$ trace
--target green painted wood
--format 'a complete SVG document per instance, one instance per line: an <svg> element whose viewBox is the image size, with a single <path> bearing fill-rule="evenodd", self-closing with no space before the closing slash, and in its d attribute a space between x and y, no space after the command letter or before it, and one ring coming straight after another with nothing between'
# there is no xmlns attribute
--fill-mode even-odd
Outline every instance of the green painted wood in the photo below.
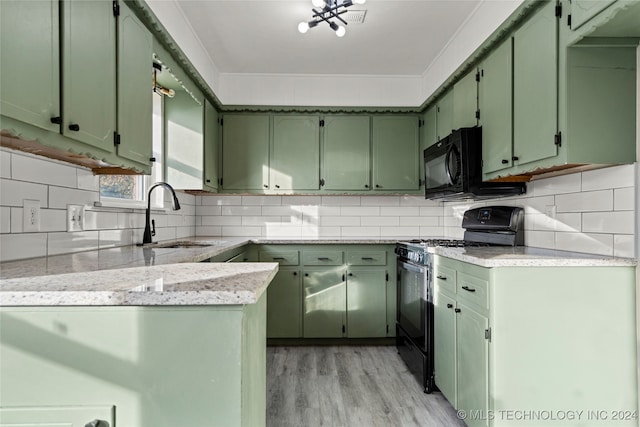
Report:
<svg viewBox="0 0 640 427"><path fill-rule="evenodd" d="M349 267L347 271L347 284L346 288L347 308L347 337L354 338L385 337L387 330L387 317L380 315L386 311L387 304L386 291L386 268L360 267Z"/></svg>
<svg viewBox="0 0 640 427"><path fill-rule="evenodd" d="M18 1L0 1L0 49L2 56L0 63L0 114L52 131L59 131L61 125L51 123L51 118L60 116L59 43L59 2L55 0L34 2Z"/></svg>
<svg viewBox="0 0 640 427"><path fill-rule="evenodd" d="M122 2L118 22L118 79L117 83L118 91L118 132L120 136L120 143L117 147L117 155L133 161L150 168L152 154L152 101L151 78L153 47L153 40L150 32L127 6Z"/></svg>
<svg viewBox="0 0 640 427"><path fill-rule="evenodd" d="M335 266L343 264L343 251L339 249L327 249L320 247L316 247L314 248L305 248L303 252L302 259L303 264L312 266L325 265Z"/></svg>
<svg viewBox="0 0 640 427"><path fill-rule="evenodd" d="M558 155L556 147L554 137L557 131L558 121L558 19L555 15L555 2L548 2L543 8L514 33L513 40L514 44L513 99L514 164L519 165L533 162Z"/></svg>
<svg viewBox="0 0 640 427"><path fill-rule="evenodd" d="M165 98L164 103L165 135L165 180L176 189L202 189L204 168L203 149L203 110L202 99L195 101L184 89L178 88L173 98Z"/></svg>
<svg viewBox="0 0 640 427"><path fill-rule="evenodd" d="M6 407L0 408L0 426L5 427L27 426L36 427L57 427L61 426L76 427L84 427L97 420L109 427L115 426L115 407L111 406L70 406L50 407L45 406L41 407Z"/></svg>
<svg viewBox="0 0 640 427"><path fill-rule="evenodd" d="M218 190L218 172L219 150L220 129L218 120L219 116L217 111L208 100L205 99L204 104L204 164L203 189L214 192Z"/></svg>
<svg viewBox="0 0 640 427"><path fill-rule="evenodd" d="M512 166L512 152L513 148L512 129L512 119L513 115L512 104L512 38L508 38L489 55L483 62L481 68L481 77L479 88L480 117L479 122L482 127L483 144L482 148L483 164L483 173L495 172Z"/></svg>
<svg viewBox="0 0 640 427"><path fill-rule="evenodd" d="M301 273L298 268L285 268L280 269L268 287L267 298L267 338L302 338L302 288Z"/></svg>
<svg viewBox="0 0 640 427"><path fill-rule="evenodd" d="M476 117L476 113L478 109L478 83L476 79L477 68L473 68L467 74L454 85L453 90L453 128L472 127L477 125L478 121Z"/></svg>
<svg viewBox="0 0 640 427"><path fill-rule="evenodd" d="M457 384L457 409L466 411L466 413L487 414L489 407L489 384L488 379L489 357L489 343L485 336L485 331L489 326L488 318L476 312L463 303L458 301L457 309L461 310L457 313L456 324L457 346L456 358ZM480 416L475 419L471 416L465 421L469 427L489 425L489 418Z"/></svg>
<svg viewBox="0 0 640 427"><path fill-rule="evenodd" d="M437 140L440 140L450 134L454 128L454 100L453 91L450 90L441 97L436 104L437 107L436 111L437 115L436 117L437 127Z"/></svg>
<svg viewBox="0 0 640 427"><path fill-rule="evenodd" d="M322 177L324 181L323 190L371 190L371 159L370 136L370 116L354 116L326 115L324 119L322 151Z"/></svg>
<svg viewBox="0 0 640 427"><path fill-rule="evenodd" d="M266 403L266 295L255 304L243 306L175 307L76 307L4 308L0 313L0 386L2 390L0 406L21 406L114 405L117 409L117 424L128 426L179 425L204 426L264 426Z"/></svg>
<svg viewBox="0 0 640 427"><path fill-rule="evenodd" d="M434 362L435 380L436 384L442 393L453 406L457 408L456 389L456 361L457 357L456 346L456 315L454 311L456 307L456 301L443 293L441 289L435 292L434 307Z"/></svg>
<svg viewBox="0 0 640 427"><path fill-rule="evenodd" d="M427 148L434 144L438 141L437 127L436 123L437 113L437 106L433 106L425 112L423 117L424 123L421 129L422 131L421 146L422 150Z"/></svg>
<svg viewBox="0 0 640 427"><path fill-rule="evenodd" d="M572 31L580 28L585 23L595 16L616 0L572 0L570 4L570 12L572 17L571 24Z"/></svg>
<svg viewBox="0 0 640 427"><path fill-rule="evenodd" d="M320 182L319 172L320 168L320 152L319 115L275 115L273 119L273 137L271 147L270 176L270 188L275 191L284 190L318 190Z"/></svg>
<svg viewBox="0 0 640 427"><path fill-rule="evenodd" d="M116 23L111 2L78 1L62 2L63 7L62 20L62 42L63 52L62 56L63 100L63 134L70 138L100 149L105 153L97 152L97 156L115 152L114 135L116 128ZM69 126L78 125L79 131L72 131Z"/></svg>
<svg viewBox="0 0 640 427"><path fill-rule="evenodd" d="M374 116L372 120L373 162L373 182L374 190L418 190L420 186L419 179L419 132L417 116Z"/></svg>
<svg viewBox="0 0 640 427"><path fill-rule="evenodd" d="M226 190L263 190L269 188L269 142L270 120L268 115L253 115L243 114L237 115L227 114L223 116L222 137L222 188Z"/></svg>
<svg viewBox="0 0 640 427"><path fill-rule="evenodd" d="M345 271L343 265L333 267L305 267L303 281L303 338L339 338L346 335L346 293Z"/></svg>

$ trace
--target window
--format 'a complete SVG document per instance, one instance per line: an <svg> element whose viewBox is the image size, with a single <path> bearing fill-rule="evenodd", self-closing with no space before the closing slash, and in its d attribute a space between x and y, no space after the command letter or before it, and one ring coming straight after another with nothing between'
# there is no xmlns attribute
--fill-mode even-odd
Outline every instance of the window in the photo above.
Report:
<svg viewBox="0 0 640 427"><path fill-rule="evenodd" d="M130 205L145 203L147 189L155 182L162 181L163 177L163 100L162 96L152 91L153 112L152 121L153 155L156 160L152 166L151 175L102 175L99 177L100 199L102 204L107 206L112 205ZM159 207L163 206L163 191L156 191L153 195L152 205Z"/></svg>

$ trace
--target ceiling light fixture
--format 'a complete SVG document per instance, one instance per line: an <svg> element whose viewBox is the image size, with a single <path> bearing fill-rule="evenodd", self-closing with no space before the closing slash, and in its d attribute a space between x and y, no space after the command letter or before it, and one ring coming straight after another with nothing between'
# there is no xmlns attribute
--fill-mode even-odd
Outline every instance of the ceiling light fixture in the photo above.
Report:
<svg viewBox="0 0 640 427"><path fill-rule="evenodd" d="M346 33L346 28L347 22L339 16L344 13L346 13L348 8L354 4L364 4L367 0L312 0L312 5L317 8L312 8L313 13L311 21L305 22L301 22L298 26L299 32L304 34L311 28L315 27L321 22L326 22L338 37L343 37ZM340 21L343 25L338 25L333 19Z"/></svg>

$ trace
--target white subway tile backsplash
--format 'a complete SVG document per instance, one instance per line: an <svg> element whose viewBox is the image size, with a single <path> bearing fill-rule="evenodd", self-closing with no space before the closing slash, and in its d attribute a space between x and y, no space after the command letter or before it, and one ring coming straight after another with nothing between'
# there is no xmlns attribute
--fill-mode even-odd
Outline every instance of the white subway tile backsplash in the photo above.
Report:
<svg viewBox="0 0 640 427"><path fill-rule="evenodd" d="M7 206L22 207L24 199L35 200L39 200L41 209L42 208L48 207L48 189L47 185L4 179L0 179L0 206Z"/></svg>
<svg viewBox="0 0 640 427"><path fill-rule="evenodd" d="M220 215L222 214L222 210L221 206L206 205L201 205L203 206L196 206L195 209L195 215L199 216Z"/></svg>
<svg viewBox="0 0 640 427"><path fill-rule="evenodd" d="M399 206L399 196L362 196L361 199L361 206Z"/></svg>
<svg viewBox="0 0 640 427"><path fill-rule="evenodd" d="M250 237L263 237L263 227L259 226L222 226L222 236L227 236Z"/></svg>
<svg viewBox="0 0 640 427"><path fill-rule="evenodd" d="M260 226L270 224L281 224L281 217L277 216L241 216L242 221L242 225L251 226ZM301 225L296 225L299 227Z"/></svg>
<svg viewBox="0 0 640 427"><path fill-rule="evenodd" d="M442 207L443 203L442 202L425 199L423 195L405 195L400 197L400 206L416 206L420 207L424 206L435 207Z"/></svg>
<svg viewBox="0 0 640 427"><path fill-rule="evenodd" d="M342 237L376 237L380 236L380 227L342 227L341 233Z"/></svg>
<svg viewBox="0 0 640 427"><path fill-rule="evenodd" d="M47 242L48 234L44 233L24 233L20 234L2 234L0 237L0 259L3 261L8 261L27 258L41 257L47 255Z"/></svg>
<svg viewBox="0 0 640 427"><path fill-rule="evenodd" d="M557 212L578 212L601 211L609 211L613 210L613 189L608 190L592 191L579 193L563 194L555 196Z"/></svg>
<svg viewBox="0 0 640 427"><path fill-rule="evenodd" d="M253 206L276 205L282 205L282 196L242 196L242 205Z"/></svg>
<svg viewBox="0 0 640 427"><path fill-rule="evenodd" d="M33 157L14 154L12 158L12 179L20 181L25 181L73 188L77 188L77 175L76 173L77 167L65 165L60 163Z"/></svg>
<svg viewBox="0 0 640 427"><path fill-rule="evenodd" d="M628 234L633 234L635 229L635 221L636 219L634 211L616 211L612 212L604 212L582 213L582 232L601 233Z"/></svg>
<svg viewBox="0 0 640 427"><path fill-rule="evenodd" d="M11 178L11 160L12 154L4 149L0 149L0 178Z"/></svg>
<svg viewBox="0 0 640 427"><path fill-rule="evenodd" d="M420 215L421 208L414 206L389 207L384 207L380 207L380 216L411 216L416 217Z"/></svg>
<svg viewBox="0 0 640 427"><path fill-rule="evenodd" d="M635 200L636 196L634 187L627 187L625 188L618 188L614 189L614 210L618 211L627 210L634 210L636 205Z"/></svg>
<svg viewBox="0 0 640 427"><path fill-rule="evenodd" d="M11 233L23 233L23 208L16 208L12 207L11 210L10 221L10 225Z"/></svg>
<svg viewBox="0 0 640 427"><path fill-rule="evenodd" d="M419 238L423 239L436 238L444 238L445 234L444 233L444 227L428 227L420 226ZM460 237L451 237L454 238L462 238Z"/></svg>
<svg viewBox="0 0 640 427"><path fill-rule="evenodd" d="M405 224L417 225L423 227L436 227L440 225L440 221L441 217L431 216L420 216L418 217L405 217L401 218L401 224L407 223Z"/></svg>
<svg viewBox="0 0 640 427"><path fill-rule="evenodd" d="M337 237L341 237L341 227L329 227L321 226L319 227L303 227L301 237L306 238L313 238L315 237L320 238Z"/></svg>
<svg viewBox="0 0 640 427"><path fill-rule="evenodd" d="M393 227L381 226L380 229L380 237L384 237L404 239L414 239L420 235L420 226L403 227L401 226Z"/></svg>
<svg viewBox="0 0 640 427"><path fill-rule="evenodd" d="M79 189L98 192L100 188L99 187L99 175L93 175L92 171L85 169L79 168L76 169L77 177L77 188Z"/></svg>
<svg viewBox="0 0 640 427"><path fill-rule="evenodd" d="M195 236L196 235L195 226L189 225L191 226L184 226L176 227L176 239L181 239Z"/></svg>
<svg viewBox="0 0 640 427"><path fill-rule="evenodd" d="M269 238L302 238L302 231L303 227L300 225L278 224L267 224L264 228L264 237ZM310 229L311 234L313 233Z"/></svg>
<svg viewBox="0 0 640 427"><path fill-rule="evenodd" d="M582 173L582 191L589 191L625 187L630 187L634 185L635 177L635 164L629 164L599 169Z"/></svg>
<svg viewBox="0 0 640 427"><path fill-rule="evenodd" d="M534 181L527 184L527 194L530 196L535 196L554 195L568 193L575 193L581 191L581 173L575 173L561 176L548 178Z"/></svg>
<svg viewBox="0 0 640 427"><path fill-rule="evenodd" d="M202 216L202 226L216 226L229 225L233 226L236 225L238 226L242 224L242 216Z"/></svg>
<svg viewBox="0 0 640 427"><path fill-rule="evenodd" d="M380 216L380 207L347 207L341 207L341 215L346 216Z"/></svg>
<svg viewBox="0 0 640 427"><path fill-rule="evenodd" d="M1 234L8 233L11 231L11 208L9 207L0 207L0 232Z"/></svg>
<svg viewBox="0 0 640 427"><path fill-rule="evenodd" d="M319 224L322 226L351 226L356 227L361 225L361 218L356 216L349 217L343 216L324 216L319 219Z"/></svg>
<svg viewBox="0 0 640 427"><path fill-rule="evenodd" d="M100 249L105 248L121 246L130 245L134 244L133 238L133 234L131 230L100 230L99 233L99 245Z"/></svg>
<svg viewBox="0 0 640 427"><path fill-rule="evenodd" d="M613 234L574 233L556 233L556 239L555 241L556 249L611 256L613 255Z"/></svg>
<svg viewBox="0 0 640 427"><path fill-rule="evenodd" d="M282 206L288 205L293 206L317 206L321 204L321 196L282 196Z"/></svg>
<svg viewBox="0 0 640 427"><path fill-rule="evenodd" d="M531 231L525 234L525 245L528 246L542 248L551 249L555 249L555 237L556 233L547 231Z"/></svg>
<svg viewBox="0 0 640 427"><path fill-rule="evenodd" d="M118 212L110 212L96 211L85 209L85 230L94 230L115 229L119 228L118 217Z"/></svg>
<svg viewBox="0 0 640 427"><path fill-rule="evenodd" d="M542 214L546 213L547 206L554 206L555 202L554 196L541 196L539 197L532 197L522 200L523 205L516 205L523 207L525 214Z"/></svg>
<svg viewBox="0 0 640 427"><path fill-rule="evenodd" d="M247 215L256 216L261 215L261 206L223 206L221 212L222 210L222 215L242 216Z"/></svg>
<svg viewBox="0 0 640 427"><path fill-rule="evenodd" d="M196 231L195 235L198 236L222 236L222 227L220 226L212 226L204 225L206 226L202 226L196 227Z"/></svg>
<svg viewBox="0 0 640 427"><path fill-rule="evenodd" d="M400 225L399 217L394 217L388 216L390 217L379 216L381 217L361 217L361 226L379 226L396 227Z"/></svg>
<svg viewBox="0 0 640 427"><path fill-rule="evenodd" d="M218 195L211 195L209 196L201 196L201 205L206 206L219 206L242 205L242 196Z"/></svg>
<svg viewBox="0 0 640 427"><path fill-rule="evenodd" d="M626 235L622 234L614 235L614 256L632 258L634 258L637 250L638 241L633 234Z"/></svg>
<svg viewBox="0 0 640 427"><path fill-rule="evenodd" d="M93 206L94 202L99 201L99 194L95 192L54 186L49 186L49 208L59 208L66 209L68 204L75 204L89 206Z"/></svg>
<svg viewBox="0 0 640 427"><path fill-rule="evenodd" d="M98 231L84 231L69 233L65 232L57 233L48 233L47 255L53 255L91 250L99 249L99 235Z"/></svg>
<svg viewBox="0 0 640 427"><path fill-rule="evenodd" d="M66 220L67 217L66 210L52 209L40 209L40 232L57 232L66 231L67 227Z"/></svg>
<svg viewBox="0 0 640 427"><path fill-rule="evenodd" d="M306 206L298 206L285 205L281 206L262 206L262 215L267 216L287 216L302 217L305 208L310 210L308 211L313 213L313 209L309 209L314 207Z"/></svg>
<svg viewBox="0 0 640 427"><path fill-rule="evenodd" d="M361 206L361 196L322 196L321 201L322 205L329 206Z"/></svg>
<svg viewBox="0 0 640 427"><path fill-rule="evenodd" d="M443 207L421 207L419 211L420 212L420 216L429 216L440 217L444 216L444 211Z"/></svg>
<svg viewBox="0 0 640 427"><path fill-rule="evenodd" d="M578 213L560 213L556 215L556 231L567 232L578 232L582 230L582 214Z"/></svg>

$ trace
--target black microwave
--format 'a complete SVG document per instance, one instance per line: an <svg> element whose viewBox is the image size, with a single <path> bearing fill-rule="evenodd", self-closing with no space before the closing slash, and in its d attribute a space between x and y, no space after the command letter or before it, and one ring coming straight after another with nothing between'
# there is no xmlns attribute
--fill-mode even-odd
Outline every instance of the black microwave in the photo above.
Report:
<svg viewBox="0 0 640 427"><path fill-rule="evenodd" d="M526 184L521 182L483 182L482 175L482 127L470 127L454 130L451 134L424 150L425 198L432 199L452 200L459 199L481 199L518 195L526 193Z"/></svg>

